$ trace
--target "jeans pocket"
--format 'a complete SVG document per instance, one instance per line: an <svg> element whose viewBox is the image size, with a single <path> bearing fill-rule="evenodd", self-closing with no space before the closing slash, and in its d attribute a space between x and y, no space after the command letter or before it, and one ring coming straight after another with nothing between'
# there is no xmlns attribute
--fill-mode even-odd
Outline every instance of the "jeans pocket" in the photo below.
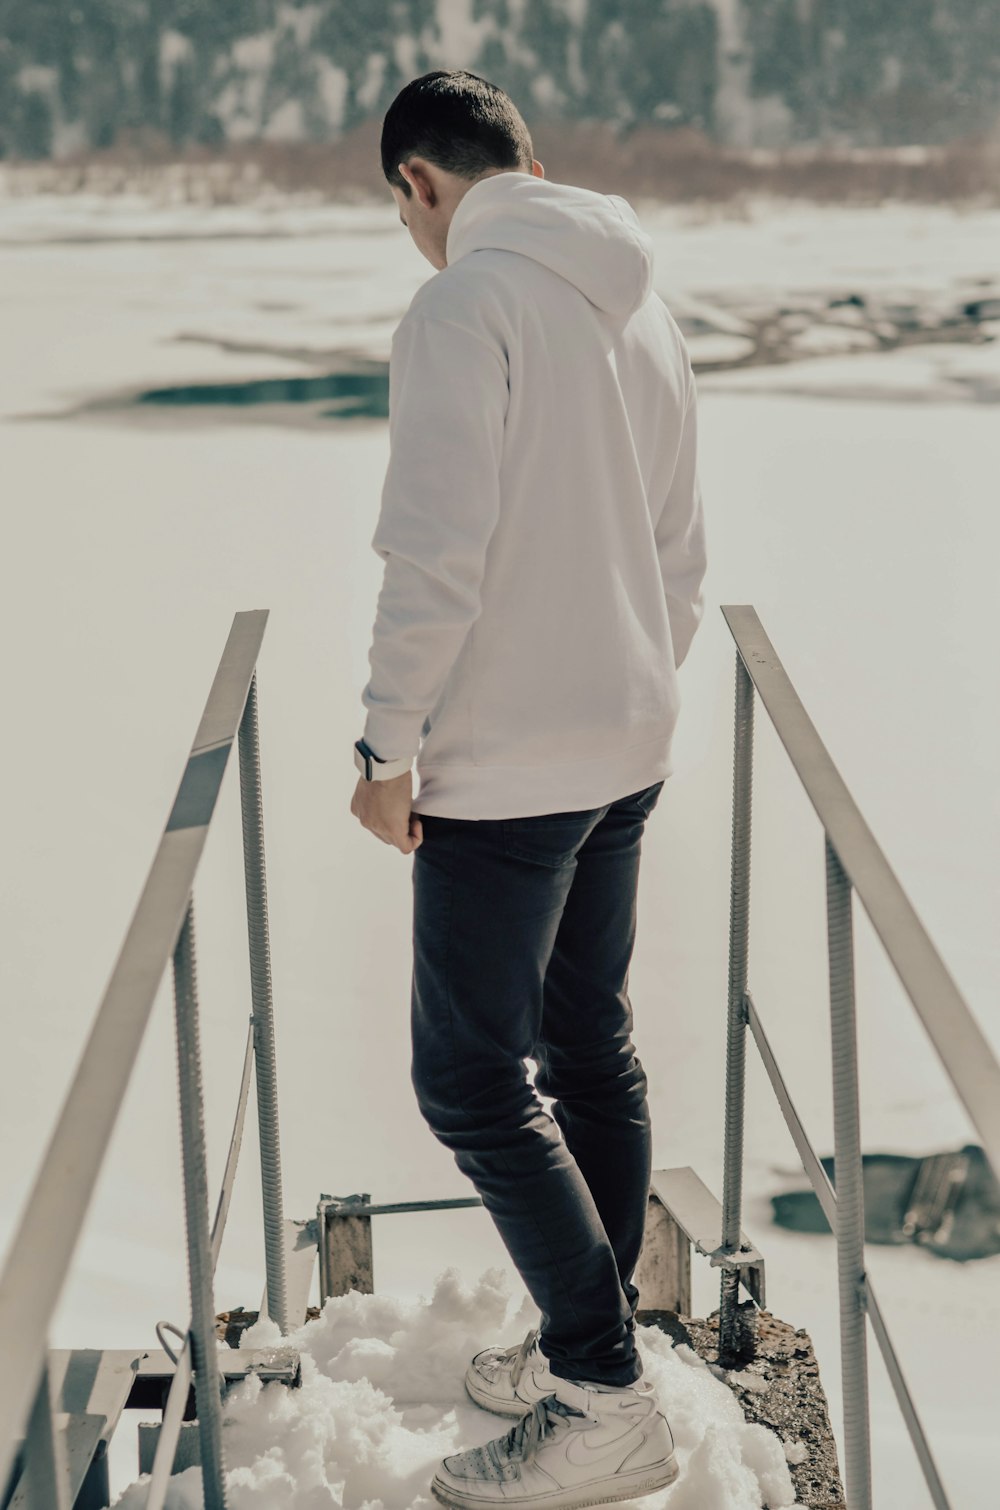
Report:
<svg viewBox="0 0 1000 1510"><path fill-rule="evenodd" d="M660 780L649 787L632 794L624 800L626 804L638 807L645 817L648 817L656 805L664 784L664 780Z"/></svg>
<svg viewBox="0 0 1000 1510"><path fill-rule="evenodd" d="M593 827L595 820L605 809L569 813L548 814L504 820L504 848L506 855L557 869L573 862L577 852Z"/></svg>

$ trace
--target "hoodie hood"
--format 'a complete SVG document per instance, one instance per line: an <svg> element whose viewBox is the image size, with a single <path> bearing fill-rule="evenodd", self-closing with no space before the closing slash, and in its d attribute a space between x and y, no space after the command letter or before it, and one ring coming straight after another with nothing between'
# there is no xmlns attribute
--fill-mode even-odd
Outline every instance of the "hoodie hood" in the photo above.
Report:
<svg viewBox="0 0 1000 1510"><path fill-rule="evenodd" d="M522 172L502 172L477 181L466 193L454 212L447 239L446 256L449 265L470 252L487 249L511 251L531 258L573 284L596 307L616 318L626 319L648 298L652 285L653 256L651 239L642 229L632 208L624 198L547 180Z"/></svg>

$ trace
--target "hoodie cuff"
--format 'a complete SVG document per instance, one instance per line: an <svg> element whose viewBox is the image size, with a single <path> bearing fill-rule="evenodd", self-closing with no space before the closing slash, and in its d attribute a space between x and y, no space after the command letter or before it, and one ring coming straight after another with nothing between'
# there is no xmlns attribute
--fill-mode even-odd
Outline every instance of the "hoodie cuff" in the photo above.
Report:
<svg viewBox="0 0 1000 1510"><path fill-rule="evenodd" d="M383 760L414 759L419 751L419 732L414 732L412 714L390 709L369 711L362 736L371 749ZM420 723L424 720L421 714Z"/></svg>

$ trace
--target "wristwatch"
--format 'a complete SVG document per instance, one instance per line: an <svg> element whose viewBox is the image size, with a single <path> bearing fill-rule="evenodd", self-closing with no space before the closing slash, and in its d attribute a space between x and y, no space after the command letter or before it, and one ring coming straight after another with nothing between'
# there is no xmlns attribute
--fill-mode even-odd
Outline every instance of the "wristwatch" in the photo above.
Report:
<svg viewBox="0 0 1000 1510"><path fill-rule="evenodd" d="M355 741L355 763L367 781L388 780L406 773L412 767L412 757L387 760L379 758L363 738Z"/></svg>

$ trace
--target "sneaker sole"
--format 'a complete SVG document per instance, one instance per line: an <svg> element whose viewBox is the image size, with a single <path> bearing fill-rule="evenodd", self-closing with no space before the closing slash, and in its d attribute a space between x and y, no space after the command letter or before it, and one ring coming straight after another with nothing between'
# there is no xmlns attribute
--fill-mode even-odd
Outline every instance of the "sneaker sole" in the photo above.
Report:
<svg viewBox="0 0 1000 1510"><path fill-rule="evenodd" d="M430 1492L438 1502L455 1510L487 1510L490 1506L521 1507L526 1510L584 1510L588 1507L629 1500L663 1488L675 1481L680 1470L676 1458L672 1455L658 1465L647 1468L628 1476L619 1474L605 1480L592 1481L575 1489L563 1489L544 1494L527 1495L520 1498L509 1496L498 1497L478 1495L473 1491L454 1490L435 1477L430 1484Z"/></svg>

